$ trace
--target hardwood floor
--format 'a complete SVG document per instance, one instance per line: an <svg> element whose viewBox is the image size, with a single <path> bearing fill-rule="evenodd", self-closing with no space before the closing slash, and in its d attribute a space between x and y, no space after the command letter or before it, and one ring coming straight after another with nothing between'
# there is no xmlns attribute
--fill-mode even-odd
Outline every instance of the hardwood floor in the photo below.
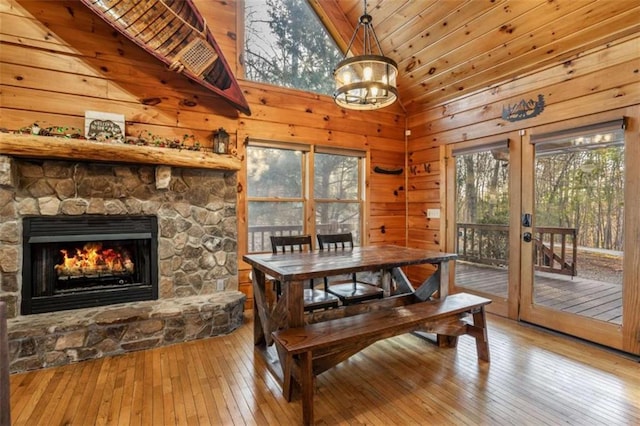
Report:
<svg viewBox="0 0 640 426"><path fill-rule="evenodd" d="M441 349L413 335L404 335L381 341L318 377L315 398L316 424L421 425L427 424L486 425L518 424L627 425L640 424L640 365L637 360L590 344L490 315L488 319L491 364L478 363L474 339L461 336L457 349ZM230 335L190 342L162 348L11 376L11 404L13 425L245 425L299 425L302 419L299 393L290 404L282 396L280 386L274 381L260 357L254 357L251 313L244 325Z"/></svg>

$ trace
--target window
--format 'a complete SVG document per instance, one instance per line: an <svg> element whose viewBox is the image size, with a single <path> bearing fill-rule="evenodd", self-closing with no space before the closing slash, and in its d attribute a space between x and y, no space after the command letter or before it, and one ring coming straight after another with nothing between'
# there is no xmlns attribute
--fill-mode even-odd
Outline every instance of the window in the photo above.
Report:
<svg viewBox="0 0 640 426"><path fill-rule="evenodd" d="M362 161L360 157L352 155L344 155L332 153L316 153L314 157L314 196L316 216L316 233L334 233L349 232L353 234L355 245L360 241L361 195L361 187L360 182L362 174L360 170Z"/></svg>
<svg viewBox="0 0 640 426"><path fill-rule="evenodd" d="M334 68L343 56L305 0L245 0L245 42L244 57L245 79L325 94L332 94L335 88L332 76Z"/></svg>
<svg viewBox="0 0 640 426"><path fill-rule="evenodd" d="M253 142L247 148L248 252L267 252L271 250L270 235L292 235L324 233L351 232L357 244L360 240L364 200L363 189L364 152L331 150L302 145ZM313 223L305 221L305 217L311 217L313 211L316 219Z"/></svg>

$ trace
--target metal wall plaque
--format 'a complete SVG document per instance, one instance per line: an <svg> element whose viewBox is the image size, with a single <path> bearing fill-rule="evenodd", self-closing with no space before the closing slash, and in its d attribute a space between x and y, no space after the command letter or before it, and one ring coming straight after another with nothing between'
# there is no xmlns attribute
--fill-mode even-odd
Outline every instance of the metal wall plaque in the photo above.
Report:
<svg viewBox="0 0 640 426"><path fill-rule="evenodd" d="M515 104L511 105L503 106L502 114L502 118L507 121L514 122L534 117L540 114L544 109L545 105L544 96L540 94L537 100L532 99L526 100L523 99Z"/></svg>

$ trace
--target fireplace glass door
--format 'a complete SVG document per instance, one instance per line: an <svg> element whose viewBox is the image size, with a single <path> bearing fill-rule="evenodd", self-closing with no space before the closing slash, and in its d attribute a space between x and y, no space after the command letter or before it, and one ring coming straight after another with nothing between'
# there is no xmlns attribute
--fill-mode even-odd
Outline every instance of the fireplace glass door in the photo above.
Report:
<svg viewBox="0 0 640 426"><path fill-rule="evenodd" d="M24 222L24 254L23 293L22 314L28 314L107 305L116 303L157 299L157 242L157 223L154 217L84 217L40 217L26 218Z"/></svg>

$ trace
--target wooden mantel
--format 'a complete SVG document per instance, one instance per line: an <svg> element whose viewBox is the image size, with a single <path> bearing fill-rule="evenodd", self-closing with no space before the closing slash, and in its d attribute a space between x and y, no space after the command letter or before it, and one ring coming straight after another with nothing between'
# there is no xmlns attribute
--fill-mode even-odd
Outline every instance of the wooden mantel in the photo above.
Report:
<svg viewBox="0 0 640 426"><path fill-rule="evenodd" d="M200 151L194 151L132 145L117 143L104 143L79 139L6 133L0 133L0 155L44 159L54 159L72 161L93 161L98 162L161 165L177 167L211 169L235 171L240 169L241 163L239 159L230 155L223 155Z"/></svg>

